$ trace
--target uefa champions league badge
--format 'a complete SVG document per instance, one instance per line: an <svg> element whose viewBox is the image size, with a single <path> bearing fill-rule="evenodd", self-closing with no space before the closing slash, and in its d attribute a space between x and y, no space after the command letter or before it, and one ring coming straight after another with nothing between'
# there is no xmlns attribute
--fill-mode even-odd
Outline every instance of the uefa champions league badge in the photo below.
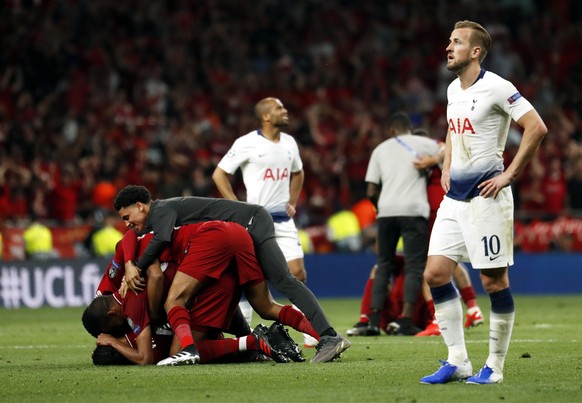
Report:
<svg viewBox="0 0 582 403"><path fill-rule="evenodd" d="M120 264L114 260L112 260L111 266L109 269L108 274L110 278L114 278L117 274L117 273L120 268Z"/></svg>

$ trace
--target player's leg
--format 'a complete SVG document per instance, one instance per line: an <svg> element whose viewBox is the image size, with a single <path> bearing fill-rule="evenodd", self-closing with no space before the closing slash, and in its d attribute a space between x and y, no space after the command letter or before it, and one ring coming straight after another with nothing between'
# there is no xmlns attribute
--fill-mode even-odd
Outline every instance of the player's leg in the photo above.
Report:
<svg viewBox="0 0 582 403"><path fill-rule="evenodd" d="M277 362L289 363L289 359L280 352L272 348L268 339L265 334L258 331L253 331L253 333L242 337L225 339L217 329L211 329L211 332L202 331L200 329L193 331L193 336L200 354L200 364L238 361L234 357L242 357L244 353L253 351L262 354L272 359ZM218 332L219 336L215 337Z"/></svg>
<svg viewBox="0 0 582 403"><path fill-rule="evenodd" d="M296 259L290 260L287 262L292 275L297 279L303 283L306 283L307 279L307 275L304 263L304 259L302 258L298 258Z"/></svg>
<svg viewBox="0 0 582 403"><path fill-rule="evenodd" d="M273 300L268 289L266 282L261 282L256 284L246 286L244 291L247 298L253 308L263 319L277 321L283 324L291 327L299 332L306 333L319 340L319 336L315 331L310 323L302 313L289 305L284 306L277 303Z"/></svg>
<svg viewBox="0 0 582 403"><path fill-rule="evenodd" d="M387 294L387 287L393 274L396 270L396 249L400 235L400 227L396 217L383 217L378 219L378 254L377 267L372 288L372 293L370 315L370 319L368 329L368 334L373 335L380 335L379 329L381 312L384 308Z"/></svg>
<svg viewBox="0 0 582 403"><path fill-rule="evenodd" d="M304 261L303 257L298 257L287 261L290 270L293 276L303 283L306 283L307 277ZM318 339L315 338L304 332L304 346L309 348L314 347L318 344ZM301 247L298 243L296 238L295 244L298 249L302 253ZM285 251L282 246L283 251L285 255ZM299 310L295 305L294 307ZM277 239L280 240L279 236ZM279 243L280 247L282 245Z"/></svg>
<svg viewBox="0 0 582 403"><path fill-rule="evenodd" d="M366 336L369 320L370 315L372 290L374 279L377 267L377 265L374 265L370 272L370 275L365 285L360 306L360 312L359 321L355 324L353 328L347 330L346 334L349 336Z"/></svg>
<svg viewBox="0 0 582 403"><path fill-rule="evenodd" d="M440 328L439 330L438 324L435 318L435 312L434 301L430 292L430 289L423 277L422 288L422 293L426 304L429 317L429 322L424 330L415 335L420 337L429 336L437 336L441 335Z"/></svg>
<svg viewBox="0 0 582 403"><path fill-rule="evenodd" d="M406 256L406 263L404 266L404 284L403 307L399 318L392 322L389 326L394 334L403 335L414 335L420 332L420 329L413 324L413 318L419 294L422 288L423 272L425 267L428 244L428 221L422 217L402 217L398 219L402 230L402 234L404 249L404 256Z"/></svg>
<svg viewBox="0 0 582 403"><path fill-rule="evenodd" d="M507 354L511 337L515 315L515 308L513 299L509 284L508 272L507 268L500 268L496 269L491 269L481 270L480 275L481 281L485 290L489 295L491 303L489 349L489 354L484 367L474 376L467 379L467 383L478 384L502 383L503 379L503 372L505 359Z"/></svg>
<svg viewBox="0 0 582 403"><path fill-rule="evenodd" d="M463 264L459 263L453 272L453 276L455 284L467 309L464 326L465 328L476 327L484 323L484 319L481 311L477 303L475 291L473 287L467 270Z"/></svg>
<svg viewBox="0 0 582 403"><path fill-rule="evenodd" d="M480 270L480 280L491 301L489 349L489 355L483 368L474 376L466 381L475 384L484 384L499 383L503 381L503 369L513 327L515 314L515 308L510 286L507 267L513 264L513 198L510 187L506 187L499 192L496 198L475 198L471 200L470 205L473 216L469 216L472 226L467 229L467 245L470 259L473 267Z"/></svg>
<svg viewBox="0 0 582 403"><path fill-rule="evenodd" d="M261 242L255 242L255 252L261 268L269 282L277 291L284 295L304 313L317 333L320 337L320 342L316 348L317 352L311 361L312 363L327 362L336 359L340 354L351 346L351 342L336 332L327 319L318 301L310 290L290 273L286 260L275 239L272 220L265 209L259 209L249 229L250 234L254 232L267 235L257 237Z"/></svg>
<svg viewBox="0 0 582 403"><path fill-rule="evenodd" d="M436 319L443 338L448 349L448 357L441 368L433 374L422 378L420 383L436 384L469 377L473 371L466 348L462 321L463 317L463 311L458 293L452 282L452 275L456 262L444 256L433 255L428 257L426 269L424 275L425 279L430 288L434 302Z"/></svg>
<svg viewBox="0 0 582 403"><path fill-rule="evenodd" d="M161 361L157 365L161 366L170 365L188 365L197 364L200 359L192 334L192 330L190 326L190 316L186 306L190 305L193 297L203 286L202 282L195 278L180 271L178 271L171 286L164 306L166 310L168 321L175 335L178 339L183 351Z"/></svg>

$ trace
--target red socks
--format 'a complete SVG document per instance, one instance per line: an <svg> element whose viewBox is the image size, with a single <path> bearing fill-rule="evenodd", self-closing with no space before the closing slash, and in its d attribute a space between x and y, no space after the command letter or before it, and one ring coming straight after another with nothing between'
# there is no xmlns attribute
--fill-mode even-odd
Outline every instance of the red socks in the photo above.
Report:
<svg viewBox="0 0 582 403"><path fill-rule="evenodd" d="M221 340L199 340L196 344L200 357L200 363L207 363L216 361L225 356L239 352L239 339L225 339ZM248 339L247 344L248 346Z"/></svg>
<svg viewBox="0 0 582 403"><path fill-rule="evenodd" d="M321 339L305 316L299 311L295 309L289 305L284 305L279 314L279 322L284 325L287 325L300 332L305 333L313 337L318 341Z"/></svg>
<svg viewBox="0 0 582 403"><path fill-rule="evenodd" d="M183 307L179 306L175 306L167 313L168 321L174 333L178 338L180 342L182 349L190 345L194 344L190 326L190 317L188 311Z"/></svg>
<svg viewBox="0 0 582 403"><path fill-rule="evenodd" d="M474 289L471 285L468 286L460 290L460 294L468 309L477 306L476 297L476 295Z"/></svg>
<svg viewBox="0 0 582 403"><path fill-rule="evenodd" d="M435 319L435 313L434 300L432 299L428 301L426 301L426 303L427 309L429 313L431 320L431 321Z"/></svg>
<svg viewBox="0 0 582 403"><path fill-rule="evenodd" d="M370 311L372 291L373 283L373 279L369 278L366 283L363 294L361 302L360 315L360 321L365 323L369 322Z"/></svg>

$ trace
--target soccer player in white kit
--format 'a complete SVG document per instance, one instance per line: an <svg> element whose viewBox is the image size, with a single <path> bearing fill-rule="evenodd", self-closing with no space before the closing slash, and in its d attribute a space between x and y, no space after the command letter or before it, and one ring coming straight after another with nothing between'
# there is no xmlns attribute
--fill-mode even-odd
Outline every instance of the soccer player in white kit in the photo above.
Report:
<svg viewBox="0 0 582 403"><path fill-rule="evenodd" d="M448 358L436 372L421 379L423 384L439 384L466 378L469 384L489 384L502 382L504 362L508 349L514 321L514 304L509 285L508 266L513 264L513 199L510 184L525 167L534 155L547 131L546 126L531 104L523 97L512 83L480 67L491 44L490 34L479 24L469 21L456 22L447 47L447 68L458 76L447 88L448 103L447 112L448 129L441 183L447 193L439 208L430 241L427 264L424 276L430 288L435 304L435 316L448 350ZM475 376L465 346L462 308L459 296L452 283L452 273L458 261L470 261L474 269L479 269L481 282L491 300L489 354L484 366ZM512 119L523 128L522 141L515 157L505 171L502 156Z"/></svg>
<svg viewBox="0 0 582 403"><path fill-rule="evenodd" d="M231 185L229 175L233 175L240 167L247 195L247 202L263 206L272 216L275 224L276 240L287 260L291 273L302 282L306 282L306 272L304 264L304 254L293 218L296 213L296 206L304 179L303 166L296 141L292 136L281 131L289 122L288 112L280 100L275 98L266 98L256 103L255 113L261 124L261 128L238 138L216 168L212 177L223 197L233 200L237 200ZM318 341L305 334L305 347L314 347Z"/></svg>

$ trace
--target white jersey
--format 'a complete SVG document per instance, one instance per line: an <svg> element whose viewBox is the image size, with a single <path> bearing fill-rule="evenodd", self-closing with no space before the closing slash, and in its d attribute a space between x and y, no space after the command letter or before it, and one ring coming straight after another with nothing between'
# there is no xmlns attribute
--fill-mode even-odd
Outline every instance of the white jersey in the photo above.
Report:
<svg viewBox="0 0 582 403"><path fill-rule="evenodd" d="M218 167L231 175L235 173L237 169L241 169L247 195L247 202L263 206L272 214L286 214L286 207L290 197L290 180L291 174L302 170L303 166L296 141L293 137L285 133L280 133L280 141L276 143L264 137L258 129L249 133L237 139L228 152L219 163Z"/></svg>
<svg viewBox="0 0 582 403"><path fill-rule="evenodd" d="M372 152L365 177L366 182L382 185L377 205L378 209L377 217L391 217L400 216L411 217L420 216L428 218L430 209L427 197L427 186L426 175L413 167L413 161L421 156L433 156L438 154L440 148L437 142L429 138L410 134L405 134L387 140L378 145Z"/></svg>
<svg viewBox="0 0 582 403"><path fill-rule="evenodd" d="M447 117L452 149L450 179L450 189L447 196L457 200L466 200L477 196L480 191L477 185L504 172L503 155L511 119L517 120L534 108L518 91L512 83L491 72L482 69L478 79L472 86L463 91L458 77L448 87L448 98Z"/></svg>

